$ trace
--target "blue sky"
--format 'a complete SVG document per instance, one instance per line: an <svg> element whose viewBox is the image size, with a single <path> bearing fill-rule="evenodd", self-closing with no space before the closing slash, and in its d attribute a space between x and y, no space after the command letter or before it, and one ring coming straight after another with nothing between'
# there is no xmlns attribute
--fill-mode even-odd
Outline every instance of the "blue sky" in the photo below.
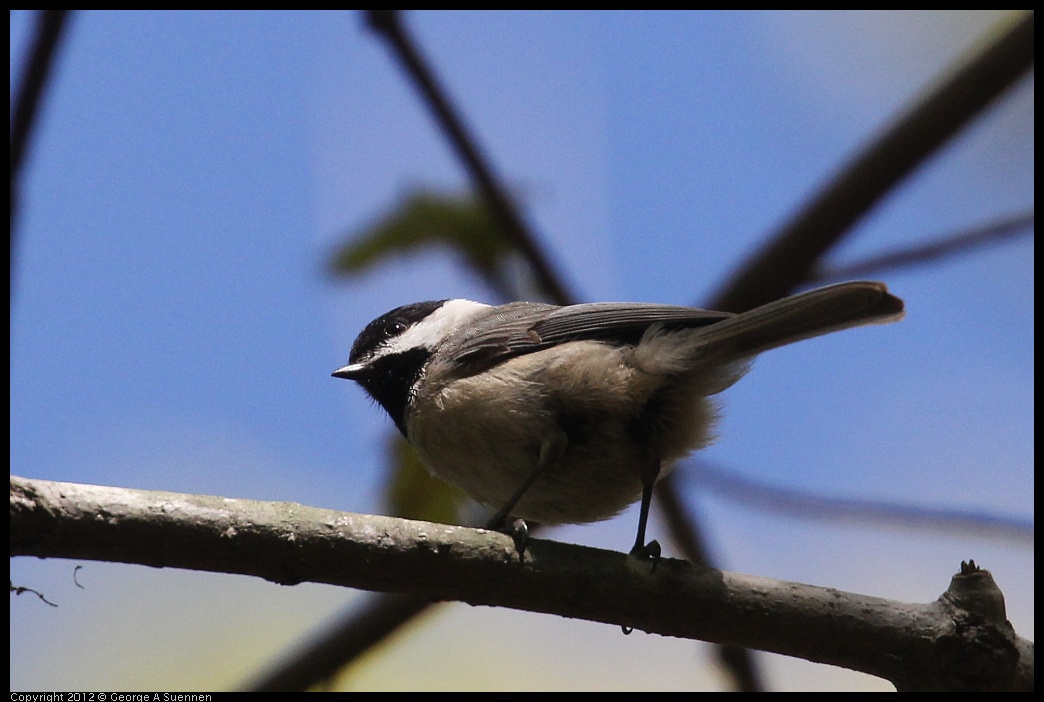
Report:
<svg viewBox="0 0 1044 702"><path fill-rule="evenodd" d="M490 293L447 252L405 256L350 282L329 279L323 265L332 246L375 220L413 187L461 191L468 181L394 61L355 13L89 12L74 16L29 157L15 256L11 337L11 472L28 477L303 503L358 512L381 511L383 445L392 424L353 385L329 378L368 319L406 301L446 297L489 298ZM496 168L523 201L525 216L581 298L699 304L839 166L997 22L1004 13L415 13L406 20ZM909 306L901 324L846 332L770 353L725 396L721 440L705 454L735 473L788 488L1033 518L1033 241L1028 237L941 264L880 275ZM88 563L72 584L72 562L15 559L11 578L62 604L56 610L22 597L11 602L12 689L230 688L363 594L321 586L282 587L245 578ZM715 688L721 679L698 645L543 616L446 605L358 666L349 684L359 688ZM1018 633L1033 638L1033 546L957 533L876 528L759 512L702 487L692 470L684 484L723 568L912 601L935 600L962 559L973 558L995 573ZM863 221L831 260L849 261L1026 210L1033 205L1033 79L1031 75L912 176ZM882 683L835 669L765 655L776 689L861 689ZM552 531L548 537L624 550L633 538L634 513L607 523ZM11 13L12 80L24 54L31 14Z"/></svg>

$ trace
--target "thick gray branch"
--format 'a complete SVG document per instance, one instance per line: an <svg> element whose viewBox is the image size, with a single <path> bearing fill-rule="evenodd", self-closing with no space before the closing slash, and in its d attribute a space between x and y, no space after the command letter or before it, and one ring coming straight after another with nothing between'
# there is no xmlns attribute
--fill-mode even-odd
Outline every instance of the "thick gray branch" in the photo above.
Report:
<svg viewBox="0 0 1044 702"><path fill-rule="evenodd" d="M663 635L746 646L858 670L889 679L901 689L1029 689L1032 685L1032 644L1017 638L1004 618L1003 597L988 572L975 569L956 575L943 597L929 604L907 604L830 589L714 570L667 558L655 567L620 553L532 539L520 564L510 537L482 530L312 508L292 503L274 503L11 478L11 555L89 559L252 575L280 583L318 582L384 592L410 593L437 600L456 600L478 605L501 606L632 627Z"/></svg>

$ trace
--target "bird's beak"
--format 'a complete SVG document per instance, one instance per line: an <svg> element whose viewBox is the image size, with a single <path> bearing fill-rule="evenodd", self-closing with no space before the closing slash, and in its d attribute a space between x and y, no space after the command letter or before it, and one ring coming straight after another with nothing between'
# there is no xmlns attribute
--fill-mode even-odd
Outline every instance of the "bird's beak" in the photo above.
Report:
<svg viewBox="0 0 1044 702"><path fill-rule="evenodd" d="M336 370L332 373L332 377L356 380L366 372L367 368L366 364L360 363L355 363L344 366Z"/></svg>

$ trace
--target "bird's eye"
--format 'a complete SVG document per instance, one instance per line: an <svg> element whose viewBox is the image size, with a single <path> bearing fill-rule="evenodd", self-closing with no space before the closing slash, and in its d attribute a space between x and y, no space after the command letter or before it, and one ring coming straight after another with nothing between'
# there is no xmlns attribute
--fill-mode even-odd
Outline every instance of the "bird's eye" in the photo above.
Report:
<svg viewBox="0 0 1044 702"><path fill-rule="evenodd" d="M401 322L395 321L386 324L383 330L385 335L389 337L395 336L402 333L406 329L406 325Z"/></svg>

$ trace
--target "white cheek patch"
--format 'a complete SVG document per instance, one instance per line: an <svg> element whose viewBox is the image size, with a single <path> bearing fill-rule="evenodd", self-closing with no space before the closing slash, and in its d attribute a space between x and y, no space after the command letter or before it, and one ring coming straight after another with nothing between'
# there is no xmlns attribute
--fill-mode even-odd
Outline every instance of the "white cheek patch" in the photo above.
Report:
<svg viewBox="0 0 1044 702"><path fill-rule="evenodd" d="M378 355L393 354L418 348L433 348L455 329L487 310L491 307L485 304L463 299L454 299L447 302L423 320L390 341Z"/></svg>

